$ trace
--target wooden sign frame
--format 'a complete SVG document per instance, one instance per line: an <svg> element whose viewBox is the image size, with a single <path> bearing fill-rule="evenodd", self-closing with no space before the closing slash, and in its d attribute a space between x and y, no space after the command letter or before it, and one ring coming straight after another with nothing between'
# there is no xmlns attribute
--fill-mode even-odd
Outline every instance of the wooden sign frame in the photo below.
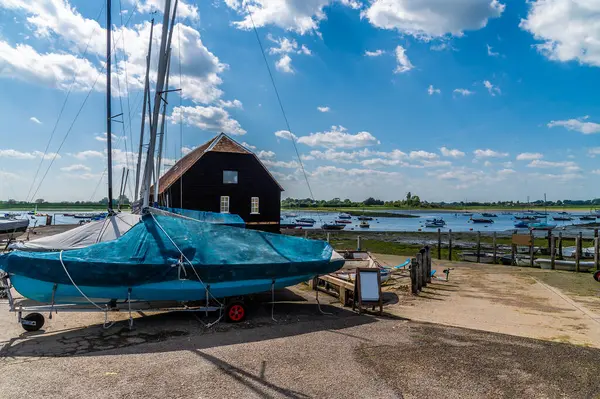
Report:
<svg viewBox="0 0 600 399"><path fill-rule="evenodd" d="M381 284L381 274L379 268L356 268L356 272L354 294L353 309L354 311L358 304L358 313L361 314L362 309L364 305L371 306L374 308L371 310L375 310L375 306L379 306L379 315L382 315L383 310L383 306ZM378 301L363 301L361 293L361 272L377 274L378 297Z"/></svg>
<svg viewBox="0 0 600 399"><path fill-rule="evenodd" d="M512 237L512 243L513 245L526 246L531 246L532 244L531 239L531 235L529 234L513 234Z"/></svg>

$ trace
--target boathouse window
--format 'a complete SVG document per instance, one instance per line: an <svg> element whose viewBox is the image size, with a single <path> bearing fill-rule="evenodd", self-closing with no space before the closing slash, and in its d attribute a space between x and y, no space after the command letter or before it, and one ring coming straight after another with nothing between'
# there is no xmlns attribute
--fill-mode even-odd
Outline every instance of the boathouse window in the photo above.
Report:
<svg viewBox="0 0 600 399"><path fill-rule="evenodd" d="M238 172L236 171L232 171L224 170L223 173L223 184L237 184L238 182Z"/></svg>
<svg viewBox="0 0 600 399"><path fill-rule="evenodd" d="M221 196L220 199L220 213L229 213L229 203L230 197L228 196Z"/></svg>
<svg viewBox="0 0 600 399"><path fill-rule="evenodd" d="M251 197L251 214L259 214L259 197Z"/></svg>

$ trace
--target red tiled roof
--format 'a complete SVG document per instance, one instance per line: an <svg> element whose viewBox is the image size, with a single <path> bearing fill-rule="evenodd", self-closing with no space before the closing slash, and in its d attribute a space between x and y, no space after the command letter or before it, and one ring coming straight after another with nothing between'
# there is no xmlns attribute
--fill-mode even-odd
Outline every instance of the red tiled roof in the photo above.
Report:
<svg viewBox="0 0 600 399"><path fill-rule="evenodd" d="M222 133L190 152L182 158L159 179L159 194L161 194L179 179L206 153L211 151L216 152L250 154L254 156L259 162L264 167L256 155L251 152L225 134ZM281 187L265 166L266 170L283 192ZM152 187L150 192L154 192Z"/></svg>

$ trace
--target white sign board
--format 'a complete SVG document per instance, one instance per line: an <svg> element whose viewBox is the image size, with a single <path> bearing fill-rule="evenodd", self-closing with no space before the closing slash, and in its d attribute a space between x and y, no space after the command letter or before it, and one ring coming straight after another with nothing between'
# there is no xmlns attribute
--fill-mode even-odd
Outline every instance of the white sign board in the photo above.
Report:
<svg viewBox="0 0 600 399"><path fill-rule="evenodd" d="M359 270L360 276L360 292L361 300L365 302L376 302L380 300L379 294L380 292L377 270L369 271Z"/></svg>

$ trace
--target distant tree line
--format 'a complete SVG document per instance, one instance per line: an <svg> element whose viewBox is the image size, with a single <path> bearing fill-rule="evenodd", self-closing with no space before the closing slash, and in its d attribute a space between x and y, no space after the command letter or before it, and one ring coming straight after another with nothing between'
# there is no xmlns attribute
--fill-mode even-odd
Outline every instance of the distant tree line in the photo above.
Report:
<svg viewBox="0 0 600 399"><path fill-rule="evenodd" d="M109 198L105 197L98 201L64 201L48 202L42 198L36 199L33 203L25 201L20 201L13 199L4 200L0 200L0 207L3 205L53 205L76 206L89 206L108 205L108 199ZM113 198L113 204L114 206L118 205L119 201L123 204L128 205L131 203L128 197L122 194L118 199Z"/></svg>
<svg viewBox="0 0 600 399"><path fill-rule="evenodd" d="M358 202L347 199L334 198L330 200L313 200L309 198L301 199L287 198L283 200L281 204L283 208L348 208L370 206L381 206L403 208L441 208L486 207L519 208L551 206L579 206L600 207L600 198L588 200L565 200L549 201L537 200L529 203L518 201L506 201L484 202L473 201L447 202L434 202L422 201L419 196L408 192L405 198L400 200L385 201L371 197Z"/></svg>

